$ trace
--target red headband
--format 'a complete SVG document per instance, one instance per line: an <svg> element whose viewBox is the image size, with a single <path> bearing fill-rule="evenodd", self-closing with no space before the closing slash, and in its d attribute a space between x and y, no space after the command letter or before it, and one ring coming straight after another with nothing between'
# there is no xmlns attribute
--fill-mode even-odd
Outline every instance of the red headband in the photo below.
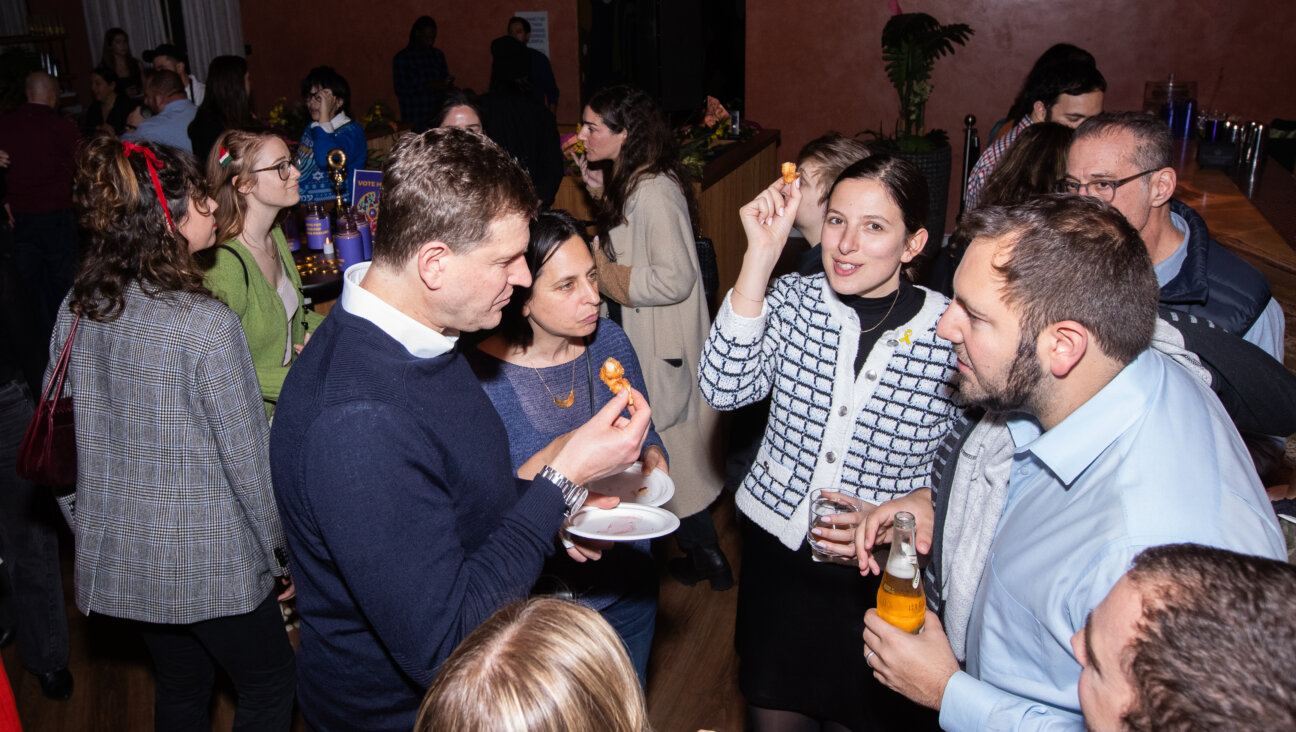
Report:
<svg viewBox="0 0 1296 732"><path fill-rule="evenodd" d="M172 229L176 229L156 170L165 167L163 163L157 159L153 151L145 147L123 140L124 154L127 158L138 152L144 156L157 197L168 222Z"/></svg>

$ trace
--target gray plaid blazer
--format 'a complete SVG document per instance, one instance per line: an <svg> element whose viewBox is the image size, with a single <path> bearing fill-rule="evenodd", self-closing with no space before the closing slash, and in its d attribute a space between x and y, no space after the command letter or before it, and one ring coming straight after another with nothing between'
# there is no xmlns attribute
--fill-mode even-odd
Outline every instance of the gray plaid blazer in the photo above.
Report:
<svg viewBox="0 0 1296 732"><path fill-rule="evenodd" d="M65 387L73 398L77 436L77 485L75 494L59 501L75 535L75 585L79 610L154 623L183 624L250 612L268 596L281 569L274 552L286 546L272 490L268 451L269 428L248 347L237 316L219 301L189 292L152 299L134 283L127 289L124 310L111 322L82 319L77 332ZM65 299L51 342L47 384L73 320Z"/></svg>

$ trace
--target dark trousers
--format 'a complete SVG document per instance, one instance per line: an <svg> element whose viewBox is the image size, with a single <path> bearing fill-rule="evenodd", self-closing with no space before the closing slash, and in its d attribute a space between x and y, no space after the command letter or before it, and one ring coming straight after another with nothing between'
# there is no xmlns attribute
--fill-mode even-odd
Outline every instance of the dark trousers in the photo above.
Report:
<svg viewBox="0 0 1296 732"><path fill-rule="evenodd" d="M232 680L237 694L237 706L233 729L283 732L290 729L296 681L295 657L286 633L277 601L274 592L252 612L185 625L139 624L141 633L155 663L157 680L155 727L158 731L208 732L210 728L209 707L214 677L214 664L218 664Z"/></svg>
<svg viewBox="0 0 1296 732"><path fill-rule="evenodd" d="M48 342L61 302L73 283L78 263L77 246L77 232L73 212L69 210L34 214L15 214L13 237L15 261L19 273L25 282L29 292L35 297L44 341Z"/></svg>
<svg viewBox="0 0 1296 732"><path fill-rule="evenodd" d="M0 385L0 557L5 561L0 567L0 625L16 627L17 643L24 667L37 675L67 667L69 653L68 629L58 554L57 523L62 520L50 490L19 477L15 471L17 453L34 408L26 386L15 381Z"/></svg>

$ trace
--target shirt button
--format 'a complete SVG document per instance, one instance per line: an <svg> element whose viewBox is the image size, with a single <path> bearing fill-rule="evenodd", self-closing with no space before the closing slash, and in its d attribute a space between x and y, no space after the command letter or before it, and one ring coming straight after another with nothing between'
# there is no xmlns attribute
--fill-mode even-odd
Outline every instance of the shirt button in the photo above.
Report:
<svg viewBox="0 0 1296 732"><path fill-rule="evenodd" d="M830 451L825 455L826 461L830 464L835 462L836 456L834 452Z"/></svg>
<svg viewBox="0 0 1296 732"><path fill-rule="evenodd" d="M865 374L866 379L871 381L875 381L878 377L878 373L874 370L868 370Z"/></svg>
<svg viewBox="0 0 1296 732"><path fill-rule="evenodd" d="M846 416L848 410L846 406L842 405L844 406L840 406L838 412L839 416Z"/></svg>
<svg viewBox="0 0 1296 732"><path fill-rule="evenodd" d="M893 348L899 345L897 339L889 339L886 343L887 346Z"/></svg>

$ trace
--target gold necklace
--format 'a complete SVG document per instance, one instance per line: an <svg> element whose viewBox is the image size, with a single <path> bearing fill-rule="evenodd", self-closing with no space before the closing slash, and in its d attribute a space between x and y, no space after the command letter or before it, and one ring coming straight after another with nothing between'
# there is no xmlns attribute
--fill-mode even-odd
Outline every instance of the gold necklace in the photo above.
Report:
<svg viewBox="0 0 1296 732"><path fill-rule="evenodd" d="M867 329L861 329L862 334L871 332L880 326L889 316L894 308L895 305L898 300L899 290L898 286L892 302L888 310L881 320L873 326Z"/></svg>
<svg viewBox="0 0 1296 732"><path fill-rule="evenodd" d="M560 399L554 395L552 391L545 382L538 369L533 366L531 367L546 390L557 407L564 409L571 407L574 403L574 384L576 369L576 362L580 360L579 357L573 360L571 383L571 389L565 398Z"/></svg>

